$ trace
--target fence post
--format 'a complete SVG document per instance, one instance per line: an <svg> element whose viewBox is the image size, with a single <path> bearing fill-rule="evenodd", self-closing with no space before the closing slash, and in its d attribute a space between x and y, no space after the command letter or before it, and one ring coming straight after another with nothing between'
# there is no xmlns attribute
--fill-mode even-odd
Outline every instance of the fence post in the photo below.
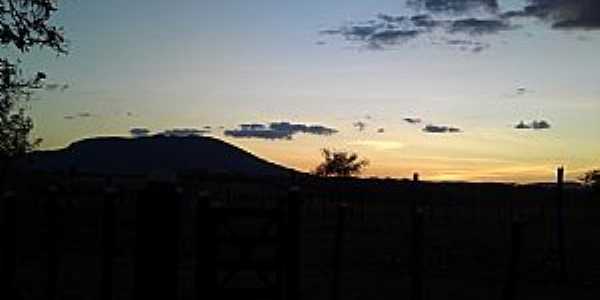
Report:
<svg viewBox="0 0 600 300"><path fill-rule="evenodd" d="M521 251L522 235L523 221L516 219L511 222L511 240L510 247L511 251L509 260L507 273L507 277L504 288L503 295L503 300L512 300L516 298L516 291L518 280L518 270L520 258Z"/></svg>
<svg viewBox="0 0 600 300"><path fill-rule="evenodd" d="M335 238L334 250L333 263L333 272L332 293L331 300L340 300L341 273L343 256L343 245L345 234L345 229L344 231L346 215L347 205L348 204L342 203L338 205L338 218L336 227Z"/></svg>
<svg viewBox="0 0 600 300"><path fill-rule="evenodd" d="M424 230L423 226L424 218L424 213L422 209L417 206L417 193L421 190L418 188L419 178L419 173L413 173L413 190L414 192L411 198L411 202L410 209L412 226L411 243L411 256L412 260L411 267L411 281L410 300L419 300L423 299L423 284L422 280L423 266L423 256L424 246L423 248Z"/></svg>
<svg viewBox="0 0 600 300"><path fill-rule="evenodd" d="M565 240L565 236L564 221L565 217L564 212L564 203L563 199L564 183L564 167L559 167L557 170L556 198L557 198L556 208L557 228L557 242L559 261L559 283L565 283L567 280L566 259Z"/></svg>
<svg viewBox="0 0 600 300"><path fill-rule="evenodd" d="M196 210L196 257L195 274L196 286L195 290L196 294L196 299L205 299L210 295L215 295L218 282L218 278L216 262L217 255L216 222L212 209L210 199L208 192L200 192L197 197Z"/></svg>
<svg viewBox="0 0 600 300"><path fill-rule="evenodd" d="M58 239L59 239L58 210L59 210L58 195L59 189L55 186L50 186L48 190L48 197L46 205L47 227L48 232L46 237L47 267L47 282L46 299L51 300L57 300L57 290L59 270Z"/></svg>
<svg viewBox="0 0 600 300"><path fill-rule="evenodd" d="M115 198L118 192L112 187L108 187L105 191L105 197L103 203L103 209L101 229L101 245L102 249L101 264L102 271L101 278L101 300L111 300L113 292L113 262L115 250L116 220L115 216L116 212L115 207Z"/></svg>
<svg viewBox="0 0 600 300"><path fill-rule="evenodd" d="M301 230L302 214L301 216L302 201L299 194L299 187L295 186L290 189L287 208L288 221L287 224L288 232L286 252L286 299L289 300L296 300L300 299L301 275L300 273L302 264L300 255L301 253Z"/></svg>
<svg viewBox="0 0 600 300"><path fill-rule="evenodd" d="M16 272L17 267L16 266L17 253L16 246L16 195L11 192L6 192L2 197L2 210L3 214L2 219L2 230L0 239L2 240L2 256L1 261L2 275L1 279L2 283L0 294L5 295L7 299L17 299Z"/></svg>

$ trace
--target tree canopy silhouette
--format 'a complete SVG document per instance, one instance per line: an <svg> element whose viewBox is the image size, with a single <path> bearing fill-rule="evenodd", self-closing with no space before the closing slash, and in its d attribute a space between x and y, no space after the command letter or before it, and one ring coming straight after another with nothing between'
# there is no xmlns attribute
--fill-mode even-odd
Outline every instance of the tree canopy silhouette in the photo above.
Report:
<svg viewBox="0 0 600 300"><path fill-rule="evenodd" d="M334 151L327 149L321 149L324 160L314 171L314 174L318 176L331 176L346 177L360 174L364 168L368 165L368 161L364 159L360 159L356 153L351 153L340 151Z"/></svg>
<svg viewBox="0 0 600 300"><path fill-rule="evenodd" d="M595 169L597 170L591 170L587 172L582 176L581 180L582 180L584 184L597 190L600 190L600 169Z"/></svg>
<svg viewBox="0 0 600 300"><path fill-rule="evenodd" d="M8 164L11 160L32 150L41 140L31 141L29 135L34 126L31 117L26 114L26 110L23 104L30 98L34 90L42 88L47 74L38 71L33 77L25 78L22 71L18 66L22 56L27 53L34 47L47 48L58 54L66 54L67 50L62 28L50 24L50 20L57 9L56 0L0 0L0 43L5 51L0 58L0 160L1 174L0 180L2 180Z"/></svg>

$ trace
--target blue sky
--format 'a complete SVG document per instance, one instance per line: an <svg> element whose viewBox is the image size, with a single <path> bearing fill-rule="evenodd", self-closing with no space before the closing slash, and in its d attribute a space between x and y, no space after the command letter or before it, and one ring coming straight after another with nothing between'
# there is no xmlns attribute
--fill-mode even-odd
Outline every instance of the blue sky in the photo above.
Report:
<svg viewBox="0 0 600 300"><path fill-rule="evenodd" d="M436 27L408 40L393 40L376 51L365 41L373 38L358 39L348 34L321 34L322 30L338 30L379 20L377 14L408 17L423 14L444 22L468 18L495 19L505 11L521 11L525 5L549 4L558 12L568 0L499 1L500 9L492 13L480 7L466 11L432 11L426 7L408 8L403 1L163 1L62 1L54 23L64 26L71 54L64 57L37 51L23 58L27 70L47 70L51 82L70 85L65 91L41 91L30 105L36 122L36 135L44 139L43 148L58 148L85 137L104 135L129 135L130 128L146 128L154 132L175 128L201 128L211 126L211 135L224 139L267 159L307 171L320 161L320 148L329 147L357 152L372 161L366 175L405 177L417 170L430 179L521 181L550 180L556 165L565 164L572 177L586 169L600 166L600 122L597 116L600 111L599 59L600 35L596 28L580 27L561 30L552 27L561 20L537 16L509 20L512 29L483 34L452 34ZM244 123L267 123L279 121L324 126L339 131L331 135L300 133L284 140L233 137L224 135L224 130L234 130ZM529 122L546 119L552 128L540 130L513 128L520 121ZM431 133L423 131L426 125L460 127L461 133ZM480 52L453 46L447 41L459 40L486 45ZM403 120L408 117L421 118L421 124L411 124ZM359 121L367 125L362 132L352 125Z"/></svg>

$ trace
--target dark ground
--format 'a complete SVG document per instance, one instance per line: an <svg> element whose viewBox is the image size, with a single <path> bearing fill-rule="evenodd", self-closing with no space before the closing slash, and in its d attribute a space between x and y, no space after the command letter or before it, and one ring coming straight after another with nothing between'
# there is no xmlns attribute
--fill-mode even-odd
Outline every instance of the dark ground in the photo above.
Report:
<svg viewBox="0 0 600 300"><path fill-rule="evenodd" d="M581 189L568 186L564 193L565 213L565 241L568 281L559 285L556 252L556 189L551 186L520 186L493 184L445 184L421 183L416 187L411 182L375 180L339 181L305 180L293 183L300 186L303 209L301 248L302 274L302 299L331 299L332 266L338 203L349 203L341 268L341 299L389 299L408 298L410 293L411 231L410 203L414 198L424 212L423 269L424 299L502 299L510 254L510 220L515 217L524 220L522 258L518 267L517 299L597 299L600 294L600 200ZM47 221L46 207L49 181L60 182L58 221L60 227L57 243L59 258L58 299L99 299L101 231L102 206L106 182L101 179L80 177L69 181L64 179L40 180L28 187L20 187L17 208L17 285L23 299L44 299L47 285L46 273ZM196 200L199 191L206 191L211 201L225 207L276 207L276 203L287 199L289 182L255 181L226 179L217 181L180 181L178 254L177 299L196 299L194 269L197 245L195 224ZM110 197L116 200L116 257L114 261L114 299L132 299L133 294L136 230L136 202L142 201L139 190L144 184L136 178L116 180L113 184L121 187L118 196ZM233 280L233 285L252 285L258 283L249 272ZM252 220L233 230L252 231ZM156 215L157 225L166 220ZM161 246L161 240L155 240L157 247Z"/></svg>

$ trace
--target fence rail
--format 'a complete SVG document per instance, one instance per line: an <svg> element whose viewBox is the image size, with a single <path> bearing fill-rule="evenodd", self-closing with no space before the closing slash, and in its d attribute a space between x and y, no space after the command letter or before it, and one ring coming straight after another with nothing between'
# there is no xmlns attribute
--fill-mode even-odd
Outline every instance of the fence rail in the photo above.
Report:
<svg viewBox="0 0 600 300"><path fill-rule="evenodd" d="M524 264L526 254L533 251L527 237L541 236L542 245L534 246L548 253L548 259L540 263L554 263L557 282L563 284L571 280L570 264L569 219L589 217L590 211L579 208L570 201L564 187L564 168L557 171L557 182L553 191L556 201L544 200L536 203L522 203L509 197L484 209L476 199L458 199L440 192L436 195L415 175L410 189L403 194L406 201L380 203L367 192L336 194L321 199L296 188L277 200L269 200L260 205L240 207L231 206L236 197L228 189L226 201L197 189L178 189L174 184L154 184L137 194L119 190L111 185L100 194L75 196L80 201L91 201L85 205L71 202L68 192L53 186L42 192L6 193L2 196L1 249L1 290L6 299L64 299L72 266L77 267L69 246L76 231L85 229L68 220L78 220L79 206L89 205L91 213L86 215L97 217L96 227L88 232L98 237L89 241L97 248L96 257L88 255L82 259L98 261L97 278L89 280L90 293L102 299L192 298L181 295L181 278L192 274L195 299L201 299L211 294L248 299L308 299L313 291L307 290L311 280L306 274L313 270L306 267L325 256L331 276L323 289L330 291L322 298L345 299L346 287L352 287L350 271L360 267L352 265L353 250L359 249L353 237L368 238L370 231L383 237L390 236L384 232L395 232L397 239L404 239L398 255L391 254L388 264L394 271L395 280L406 282L411 299L420 300L434 297L431 278L448 272L455 258L462 255L439 239L438 231L485 223L499 228L497 238L501 240L506 261L501 282L503 299L515 299L519 294L519 281L528 279ZM21 286L28 273L19 271L19 255L37 257L38 268L45 277L34 290L43 288L44 292L29 291ZM18 249L37 237L31 234L33 225L18 220L33 211L23 209L26 201L39 203L40 217L36 221L43 241L39 249L27 249L26 254L18 254ZM329 241L328 254L307 254L321 245L311 240L326 234ZM122 282L125 257L130 255L132 263L129 288ZM249 285L239 284L234 277L250 272L257 279ZM194 250L190 254L182 240L193 240ZM408 228L404 233L397 234L397 228ZM181 272L192 261L187 274ZM391 222L378 221L382 216ZM379 246L366 244L363 248ZM99 204L91 204L94 197ZM188 224L196 224L190 231ZM241 281L248 282L246 274Z"/></svg>

